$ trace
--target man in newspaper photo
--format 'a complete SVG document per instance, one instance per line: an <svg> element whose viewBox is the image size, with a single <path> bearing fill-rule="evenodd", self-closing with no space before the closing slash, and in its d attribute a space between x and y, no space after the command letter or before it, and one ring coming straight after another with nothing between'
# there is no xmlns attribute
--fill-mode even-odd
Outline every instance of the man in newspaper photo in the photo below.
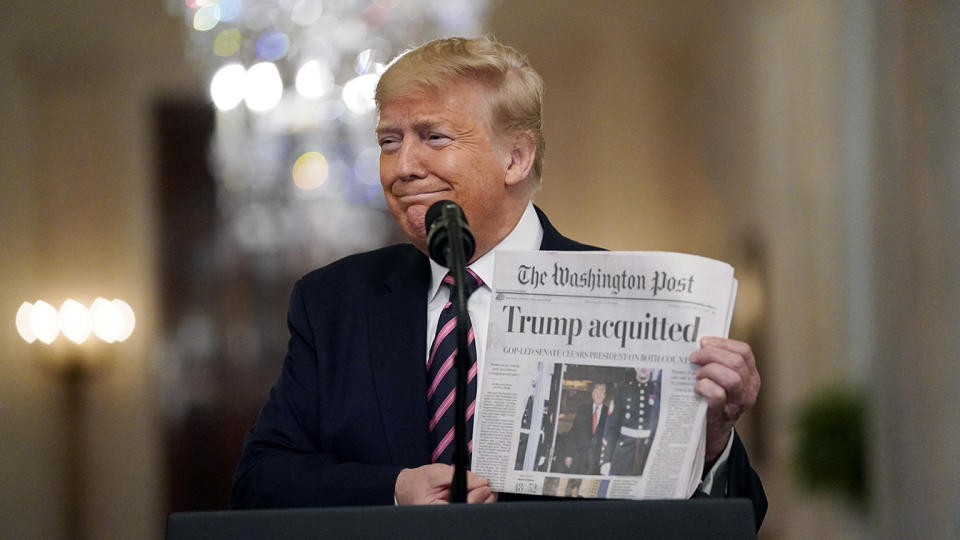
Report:
<svg viewBox="0 0 960 540"><path fill-rule="evenodd" d="M606 388L605 383L593 383L591 391L591 402L578 406L572 425L566 435L568 442L568 451L564 456L564 460L570 460L569 470L574 473L595 475L600 473L602 443L604 430L607 421Z"/></svg>
<svg viewBox="0 0 960 540"><path fill-rule="evenodd" d="M395 59L381 76L375 95L380 119L375 133L381 149L380 176L388 210L410 242L350 256L303 276L293 288L288 317L290 339L282 370L255 425L247 434L233 483L232 504L236 508L442 503L448 501L453 470L449 460L452 429L443 425L452 399L431 399L439 379L427 379L431 356L445 336L444 312L450 293L446 269L427 257L425 215L428 207L441 200L451 200L462 206L477 245L469 265L471 286L476 287L467 304L475 338L471 344L482 374L493 283L494 251L583 251L599 249L563 237L531 200L540 183L545 144L541 130L542 80L521 53L490 38L434 40ZM747 497L753 501L758 528L767 507L763 489L733 428L737 418L755 403L761 380L749 345L724 338L703 338L690 360L698 367L695 391L708 401L705 485L700 488L710 496ZM468 472L467 502L498 501L485 479ZM468 408L467 438L471 436L472 419ZM518 498L501 493L500 502Z"/></svg>

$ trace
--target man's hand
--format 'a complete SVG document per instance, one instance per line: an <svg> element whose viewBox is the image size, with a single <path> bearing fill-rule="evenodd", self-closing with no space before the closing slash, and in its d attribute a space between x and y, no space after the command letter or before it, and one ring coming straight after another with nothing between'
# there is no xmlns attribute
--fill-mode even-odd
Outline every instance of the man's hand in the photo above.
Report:
<svg viewBox="0 0 960 540"><path fill-rule="evenodd" d="M403 469L398 476L395 487L395 496L399 505L448 504L450 495L450 485L452 481L454 469L451 465L443 464L431 464L411 469ZM492 492L486 479L467 471L467 503L483 503L496 501L496 494Z"/></svg>
<svg viewBox="0 0 960 540"><path fill-rule="evenodd" d="M748 344L733 340L714 337L705 337L700 340L701 348L693 352L690 358L691 362L700 366L696 373L697 381L694 390L708 401L706 445L706 468L711 467L726 447L736 420L756 402L761 382L752 350Z"/></svg>

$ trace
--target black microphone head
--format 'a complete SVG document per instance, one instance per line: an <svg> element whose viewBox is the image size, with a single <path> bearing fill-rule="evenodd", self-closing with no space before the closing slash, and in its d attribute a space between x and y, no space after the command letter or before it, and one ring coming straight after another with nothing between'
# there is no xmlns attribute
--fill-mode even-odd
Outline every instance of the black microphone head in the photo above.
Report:
<svg viewBox="0 0 960 540"><path fill-rule="evenodd" d="M429 235L437 218L441 217L445 207L449 209L450 211L459 212L461 216L463 215L462 210L455 202L448 200L441 200L432 204L428 209L425 215L425 225ZM466 221L465 216L463 221Z"/></svg>
<svg viewBox="0 0 960 540"><path fill-rule="evenodd" d="M451 228L458 228L464 255L464 263L469 261L475 251L475 241L463 211L455 202L448 200L443 200L435 203L430 206L425 216L425 224L427 231L427 241L428 253L432 259L443 266L449 267L448 260L450 248L449 241Z"/></svg>

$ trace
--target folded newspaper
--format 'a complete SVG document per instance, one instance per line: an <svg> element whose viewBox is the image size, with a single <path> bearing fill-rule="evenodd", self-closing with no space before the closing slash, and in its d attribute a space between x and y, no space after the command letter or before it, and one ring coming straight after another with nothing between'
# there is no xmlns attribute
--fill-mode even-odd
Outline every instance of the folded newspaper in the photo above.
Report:
<svg viewBox="0 0 960 540"><path fill-rule="evenodd" d="M500 252L496 254L494 289L485 359L482 369L473 442L472 470L489 479L493 491L574 497L647 499L687 498L697 489L703 470L707 402L693 391L696 367L688 359L703 335L727 336L737 288L731 265L695 255L660 252Z"/></svg>

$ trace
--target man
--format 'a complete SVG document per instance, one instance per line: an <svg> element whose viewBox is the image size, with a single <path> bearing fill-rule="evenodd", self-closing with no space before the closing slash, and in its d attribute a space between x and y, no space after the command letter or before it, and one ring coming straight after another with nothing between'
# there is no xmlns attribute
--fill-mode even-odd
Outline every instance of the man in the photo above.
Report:
<svg viewBox="0 0 960 540"><path fill-rule="evenodd" d="M636 368L633 375L626 385L618 389L616 397L611 401L608 420L603 435L603 453L601 471L608 475L642 475L659 420L660 388L659 378L650 369Z"/></svg>
<svg viewBox="0 0 960 540"><path fill-rule="evenodd" d="M564 456L564 460L570 460L569 470L574 473L595 475L600 473L601 450L604 431L607 420L607 408L605 404L606 394L606 385L602 383L593 384L591 395L592 401L578 407L572 426L566 435L570 451Z"/></svg>
<svg viewBox="0 0 960 540"><path fill-rule="evenodd" d="M382 76L375 93L380 117L376 132L381 149L380 179L389 211L411 243L351 256L306 275L293 288L288 319L291 336L281 375L247 440L234 479L232 503L236 507L320 506L324 505L445 503L448 499L453 467L433 460L426 365L449 289L441 284L446 270L427 258L424 219L427 208L437 200L450 199L462 206L477 242L470 268L483 282L468 302L479 363L483 362L494 249L595 250L561 236L530 201L541 176L543 149L540 109L543 82L519 52L490 40L452 38L431 42L396 59ZM710 402L707 464L723 471L722 494L754 497L761 518L765 502L761 488L732 429L735 419L755 401L760 381L749 346L729 340L706 338L691 360L700 366L696 390ZM497 500L484 479L469 473L467 502L490 502Z"/></svg>

